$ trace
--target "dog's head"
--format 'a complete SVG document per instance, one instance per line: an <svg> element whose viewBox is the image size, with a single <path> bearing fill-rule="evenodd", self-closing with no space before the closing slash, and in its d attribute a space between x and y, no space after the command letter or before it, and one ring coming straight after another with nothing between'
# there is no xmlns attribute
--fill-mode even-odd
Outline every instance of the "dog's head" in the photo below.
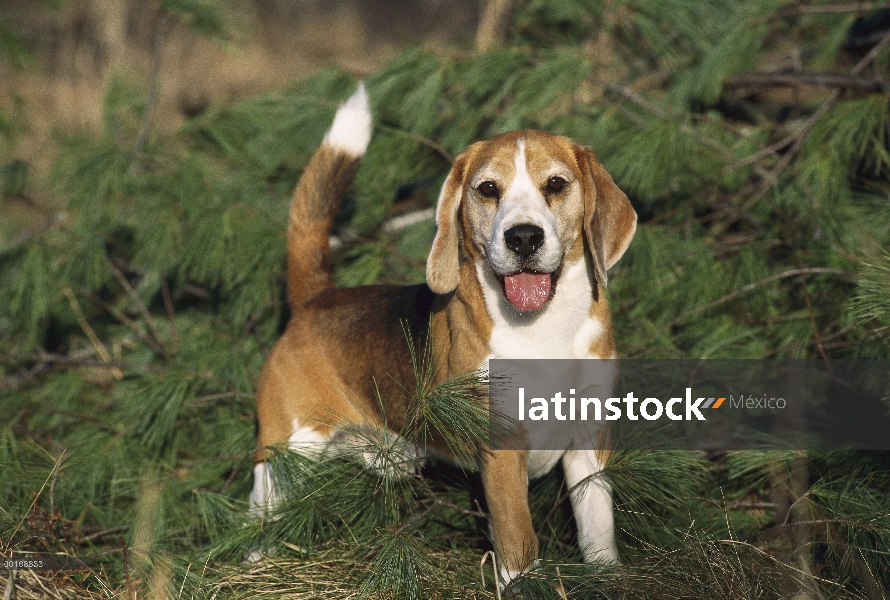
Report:
<svg viewBox="0 0 890 600"><path fill-rule="evenodd" d="M566 138L538 131L516 131L474 144L458 157L442 188L436 212L437 231L427 263L427 282L435 293L449 293L458 286L460 259L487 262L501 283L507 299L521 312L540 310L553 295L561 269L566 260L582 258L586 244L592 258L595 280L605 288L607 281L606 272L625 252L635 232L637 216L630 203L589 148L579 146Z"/></svg>

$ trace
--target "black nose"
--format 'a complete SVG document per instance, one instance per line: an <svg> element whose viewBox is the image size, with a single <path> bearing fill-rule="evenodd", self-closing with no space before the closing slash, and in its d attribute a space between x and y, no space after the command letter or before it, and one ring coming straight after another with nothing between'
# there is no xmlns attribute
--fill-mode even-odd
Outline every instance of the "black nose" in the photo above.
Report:
<svg viewBox="0 0 890 600"><path fill-rule="evenodd" d="M544 242L544 232L542 228L534 225L517 225L507 230L504 235L506 246L511 250L524 258L528 257L536 251Z"/></svg>

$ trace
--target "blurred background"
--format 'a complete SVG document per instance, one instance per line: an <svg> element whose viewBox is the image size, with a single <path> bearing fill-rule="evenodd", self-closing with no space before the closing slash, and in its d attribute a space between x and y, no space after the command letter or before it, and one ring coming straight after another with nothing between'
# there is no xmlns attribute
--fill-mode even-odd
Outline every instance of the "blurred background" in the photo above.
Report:
<svg viewBox="0 0 890 600"><path fill-rule="evenodd" d="M154 63L159 63L163 73L159 80L153 124L158 133L169 134L212 104L244 98L281 87L332 64L361 76L380 68L397 50L416 44L442 49L450 44L473 42L481 9L477 0L362 0L329 2L324 0L258 0L254 2L168 2L172 16L155 3L130 0L3 0L0 4L0 42L5 60L0 61L0 109L15 123L17 145L11 153L44 175L54 154L53 131L61 128L97 131L102 127L105 95L110 79L122 76L149 81ZM31 221L35 211L24 204L5 198L0 236ZM42 204L54 202L43 192L30 199Z"/></svg>

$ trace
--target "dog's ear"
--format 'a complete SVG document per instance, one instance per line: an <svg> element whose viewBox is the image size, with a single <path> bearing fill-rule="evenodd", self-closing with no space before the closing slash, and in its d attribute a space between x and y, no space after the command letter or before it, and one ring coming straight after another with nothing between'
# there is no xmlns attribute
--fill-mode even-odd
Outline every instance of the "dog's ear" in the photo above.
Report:
<svg viewBox="0 0 890 600"><path fill-rule="evenodd" d="M607 287L607 270L619 260L629 246L636 230L637 216L626 195L617 187L611 176L597 159L590 148L576 146L576 157L582 172L584 210L583 225L587 242L593 258L596 281L603 287Z"/></svg>
<svg viewBox="0 0 890 600"><path fill-rule="evenodd" d="M456 160L441 190L436 212L436 222L437 230L427 262L426 275L428 285L433 292L443 294L453 291L459 283L459 247L458 212L463 192L465 158L462 154Z"/></svg>

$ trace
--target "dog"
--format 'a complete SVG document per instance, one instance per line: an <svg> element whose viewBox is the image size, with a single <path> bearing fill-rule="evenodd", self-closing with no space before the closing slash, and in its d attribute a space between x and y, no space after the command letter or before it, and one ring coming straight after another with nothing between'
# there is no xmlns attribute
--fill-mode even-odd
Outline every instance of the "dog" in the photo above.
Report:
<svg viewBox="0 0 890 600"><path fill-rule="evenodd" d="M364 86L339 108L329 131L303 173L292 198L287 237L287 293L292 315L283 335L273 347L262 369L257 388L258 438L251 506L259 514L276 500L268 465L269 447L283 445L300 452L315 452L343 441L341 425L371 423L397 432L403 429L410 402L399 382L414 379L406 332L416 340L430 339L432 348L442 349L436 380L486 368L490 358L615 358L615 346L606 297L607 270L618 261L633 239L637 220L635 210L591 150L567 138L533 130L509 132L474 144L457 157L441 189L436 210L436 232L426 267L427 285L335 288L329 268L329 239L336 211L358 168L371 137L371 110ZM528 504L528 480L549 472L561 459L585 560L617 561L611 491L601 473L609 452L573 448L570 439L560 451L488 450L479 463L501 578L505 584L535 565L537 542ZM450 455L442 445L431 449L440 455Z"/></svg>

